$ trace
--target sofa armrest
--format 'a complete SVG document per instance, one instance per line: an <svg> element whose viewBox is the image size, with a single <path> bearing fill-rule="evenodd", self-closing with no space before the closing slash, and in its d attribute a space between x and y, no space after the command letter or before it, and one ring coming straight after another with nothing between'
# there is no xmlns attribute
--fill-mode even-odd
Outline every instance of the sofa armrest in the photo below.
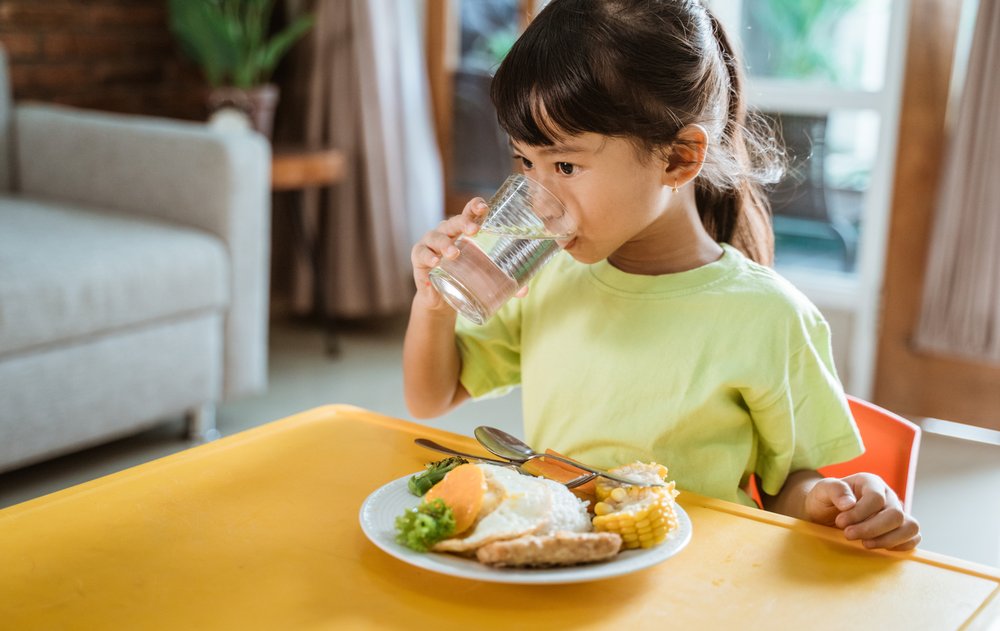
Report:
<svg viewBox="0 0 1000 631"><path fill-rule="evenodd" d="M14 190L26 195L154 217L204 230L221 238L231 255L231 297L225 325L224 396L229 397L259 390L266 385L268 290L270 238L270 147L264 138L257 133L216 131L203 124L148 117L102 113L56 106L31 104L14 108Z"/></svg>

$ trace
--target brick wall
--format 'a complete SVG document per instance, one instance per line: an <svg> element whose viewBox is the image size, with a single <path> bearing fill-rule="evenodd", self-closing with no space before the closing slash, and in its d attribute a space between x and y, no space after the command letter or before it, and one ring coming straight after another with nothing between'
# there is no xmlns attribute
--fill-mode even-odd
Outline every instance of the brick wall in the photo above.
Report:
<svg viewBox="0 0 1000 631"><path fill-rule="evenodd" d="M206 89L197 67L182 57L167 24L166 0L0 0L0 39L8 55L12 91L15 99L50 102L119 112L148 114L191 119L204 119L206 112L204 102Z"/></svg>

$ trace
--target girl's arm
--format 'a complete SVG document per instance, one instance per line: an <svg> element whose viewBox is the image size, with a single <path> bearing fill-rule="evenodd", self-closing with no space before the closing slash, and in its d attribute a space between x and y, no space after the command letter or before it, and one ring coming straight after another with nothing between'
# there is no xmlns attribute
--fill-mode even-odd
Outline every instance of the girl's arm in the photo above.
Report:
<svg viewBox="0 0 1000 631"><path fill-rule="evenodd" d="M777 496L762 495L764 507L768 510L842 529L847 540L861 540L866 548L884 548L901 551L915 548L921 540L918 522L905 511L894 491L877 475L867 473L853 474L842 479L826 478L814 470L802 470L791 473Z"/></svg>
<svg viewBox="0 0 1000 631"><path fill-rule="evenodd" d="M805 520L809 519L805 510L805 500L808 493L823 476L814 470L800 470L790 474L780 492L774 497L761 492L761 499L765 509L774 512Z"/></svg>
<svg viewBox="0 0 1000 631"><path fill-rule="evenodd" d="M442 313L423 306L419 291L413 303L404 342L403 357L404 393L407 406L412 415L417 418L428 418L438 416L450 410L469 397L459 381L461 362L455 339L455 312L446 306L450 313ZM431 287L426 287L427 291L436 291Z"/></svg>
<svg viewBox="0 0 1000 631"><path fill-rule="evenodd" d="M412 248L411 257L417 291L412 304L409 322L404 341L403 358L404 395L408 409L416 418L429 418L445 413L470 397L459 381L461 359L456 345L455 332L456 314L429 283L429 272L444 258L454 258L459 254L454 242L460 235L474 235L487 208L483 199L475 198L467 204L462 214L443 221L436 229L429 232Z"/></svg>

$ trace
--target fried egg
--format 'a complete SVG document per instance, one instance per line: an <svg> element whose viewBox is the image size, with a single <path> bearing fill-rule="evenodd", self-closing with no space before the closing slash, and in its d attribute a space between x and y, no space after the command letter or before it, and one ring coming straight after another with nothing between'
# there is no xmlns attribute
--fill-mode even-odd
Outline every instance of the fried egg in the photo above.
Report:
<svg viewBox="0 0 1000 631"><path fill-rule="evenodd" d="M532 534L554 534L558 532L573 532L580 533L589 532L593 529L591 518L587 509L587 502L582 501L570 491L561 483L545 478L533 478L548 487L551 493L552 505L549 523L538 532Z"/></svg>
<svg viewBox="0 0 1000 631"><path fill-rule="evenodd" d="M590 520L585 505L561 484L549 480L521 474L509 468L485 464L478 464L485 474L486 484L478 518L475 524L461 536L441 541L433 547L434 551L468 553L490 542L511 539L531 534L547 534L559 531L586 532L591 530Z"/></svg>

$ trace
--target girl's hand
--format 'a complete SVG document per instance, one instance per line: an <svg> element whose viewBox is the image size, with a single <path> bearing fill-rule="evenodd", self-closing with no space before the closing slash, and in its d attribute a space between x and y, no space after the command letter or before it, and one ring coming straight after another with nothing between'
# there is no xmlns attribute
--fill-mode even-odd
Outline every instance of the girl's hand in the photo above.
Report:
<svg viewBox="0 0 1000 631"><path fill-rule="evenodd" d="M411 260L417 292L417 300L426 308L432 311L451 310L431 284L428 273L445 258L456 259L460 253L454 242L462 235L470 236L476 234L488 210L486 202L481 198L474 198L467 203L462 213L444 220L433 230L429 232L414 245L411 251Z"/></svg>
<svg viewBox="0 0 1000 631"><path fill-rule="evenodd" d="M911 516L905 513L902 505L895 493L879 476L867 473L859 473L842 478L825 478L817 482L809 491L805 500L805 510L809 519L814 522L842 529L848 540L861 540L866 548L883 548L899 551L914 549L921 540L918 522Z"/></svg>

